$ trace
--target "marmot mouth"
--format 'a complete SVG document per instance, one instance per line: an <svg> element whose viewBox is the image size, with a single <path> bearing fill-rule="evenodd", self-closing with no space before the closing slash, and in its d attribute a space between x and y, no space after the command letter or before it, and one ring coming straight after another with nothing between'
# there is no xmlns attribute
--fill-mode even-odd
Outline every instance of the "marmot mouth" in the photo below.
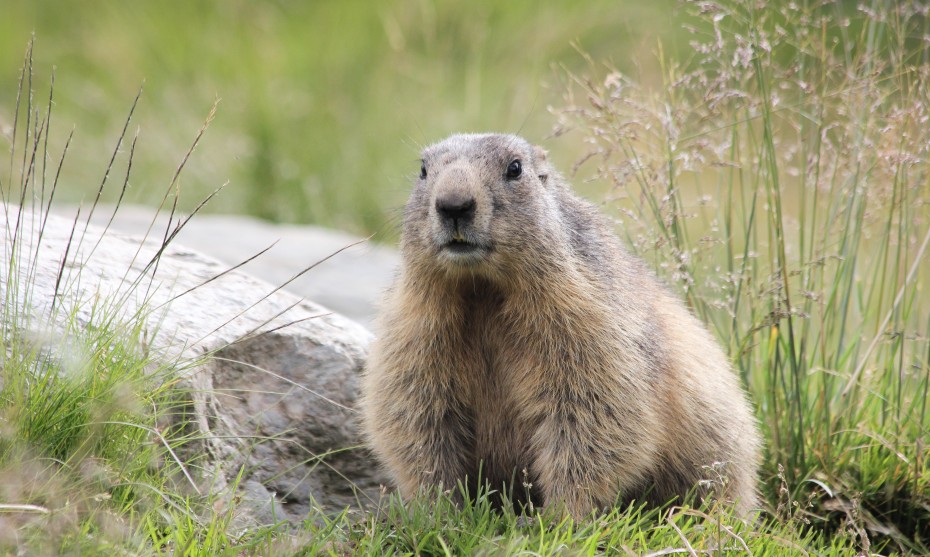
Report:
<svg viewBox="0 0 930 557"><path fill-rule="evenodd" d="M454 239L442 245L444 250L457 254L471 254L485 249L477 244L462 240L456 240Z"/></svg>

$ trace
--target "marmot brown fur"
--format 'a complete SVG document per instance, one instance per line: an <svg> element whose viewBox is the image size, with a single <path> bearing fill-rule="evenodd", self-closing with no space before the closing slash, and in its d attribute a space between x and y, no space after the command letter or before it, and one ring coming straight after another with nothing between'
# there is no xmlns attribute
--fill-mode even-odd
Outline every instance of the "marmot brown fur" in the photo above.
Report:
<svg viewBox="0 0 930 557"><path fill-rule="evenodd" d="M518 500L524 481L531 483L534 503L558 506L578 519L596 509L634 500L662 504L719 478L720 470L726 478L721 494L745 514L755 506L759 442L756 424L744 393L725 356L705 327L656 279L643 262L626 251L611 232L611 223L592 205L578 198L548 163L544 151L513 135L456 135L423 150L421 172L405 209L402 239L402 268L387 296L363 384L363 422L371 446L407 498L422 487L440 485L449 490L462 480L474 490L479 473L495 490L509 484Z"/></svg>

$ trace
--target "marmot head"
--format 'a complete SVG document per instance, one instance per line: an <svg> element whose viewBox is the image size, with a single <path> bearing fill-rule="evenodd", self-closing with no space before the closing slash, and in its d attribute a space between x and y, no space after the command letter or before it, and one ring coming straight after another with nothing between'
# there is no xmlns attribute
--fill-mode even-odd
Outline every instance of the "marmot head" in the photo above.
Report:
<svg viewBox="0 0 930 557"><path fill-rule="evenodd" d="M545 151L516 136L491 134L454 135L423 150L420 171L405 210L403 238L404 254L408 262L434 267L449 272L501 272L522 260L538 257L558 236L560 218L555 193L563 182L551 178L552 171L546 159Z"/></svg>

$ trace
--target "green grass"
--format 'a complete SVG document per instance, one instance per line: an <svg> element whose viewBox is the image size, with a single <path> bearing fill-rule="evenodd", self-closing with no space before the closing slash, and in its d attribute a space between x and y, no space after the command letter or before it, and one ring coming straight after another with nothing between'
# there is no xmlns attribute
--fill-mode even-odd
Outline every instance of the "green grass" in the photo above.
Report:
<svg viewBox="0 0 930 557"><path fill-rule="evenodd" d="M302 525L270 524L244 529L233 518L244 509L198 484L198 462L184 451L198 441L185 426L184 393L177 380L195 361L164 361L148 347L148 327L158 325L144 310L126 316L118 299L93 302L89 321L62 301L53 320L36 318L27 311L36 252L22 234L3 248L5 286L0 321L4 349L0 357L0 552L33 554L232 555L657 555L927 554L930 537L930 281L930 144L928 71L930 23L917 4L865 5L880 18L843 5L804 5L786 10L736 1L698 6L690 57L658 53L662 88L646 86L652 75L632 77L591 56L587 67L567 72L557 119L565 138L592 150L577 164L574 182L597 179L611 188L605 207L622 222L618 230L715 332L752 393L767 446L761 479L766 505L756 522L741 522L710 501L689 508L620 509L576 523L547 511L522 517L510 510L494 511L486 494L469 497L461 508L441 493L404 503L388 496L379 511L313 512ZM0 173L2 197L38 214L76 182L95 197L102 173L110 176L104 195L121 198L136 174L161 185L158 199L173 207L178 185L192 178L175 170L189 149L167 141L175 158L152 172L130 164L147 145L142 134L137 152L130 125L113 162L99 155L93 168L79 157L73 174L65 137L50 134L59 104L77 102L59 82L54 103L29 88L34 78L28 70L21 85L9 171ZM66 293L80 271L64 268L56 291ZM280 164L288 154L270 149L269 164ZM169 114L156 98L157 114Z"/></svg>
<svg viewBox="0 0 930 557"><path fill-rule="evenodd" d="M930 418L926 408L930 384L930 303L925 286L930 280L930 185L927 64L930 49L914 37L925 36L930 24L920 5L871 3L860 11L833 4L781 10L736 1L704 6L709 23L694 32L695 57L682 63L662 60L666 86L659 94L644 90L624 76L595 66L577 82L562 117L564 127L578 128L595 147L582 169L613 184L613 204L631 244L677 289L723 341L754 396L768 448L763 483L771 495L780 466L795 499L811 501L812 524L829 531L850 520L859 520L880 547L927 551L930 516L928 447Z"/></svg>

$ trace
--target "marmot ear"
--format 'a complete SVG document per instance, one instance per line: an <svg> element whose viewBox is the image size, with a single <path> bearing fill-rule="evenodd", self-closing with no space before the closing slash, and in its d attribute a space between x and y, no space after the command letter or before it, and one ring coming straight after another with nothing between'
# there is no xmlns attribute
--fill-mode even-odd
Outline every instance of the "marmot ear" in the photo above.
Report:
<svg viewBox="0 0 930 557"><path fill-rule="evenodd" d="M533 148L534 161L538 177L544 184L546 182L549 174L549 169L547 161L548 155L547 151L538 145L534 145Z"/></svg>

